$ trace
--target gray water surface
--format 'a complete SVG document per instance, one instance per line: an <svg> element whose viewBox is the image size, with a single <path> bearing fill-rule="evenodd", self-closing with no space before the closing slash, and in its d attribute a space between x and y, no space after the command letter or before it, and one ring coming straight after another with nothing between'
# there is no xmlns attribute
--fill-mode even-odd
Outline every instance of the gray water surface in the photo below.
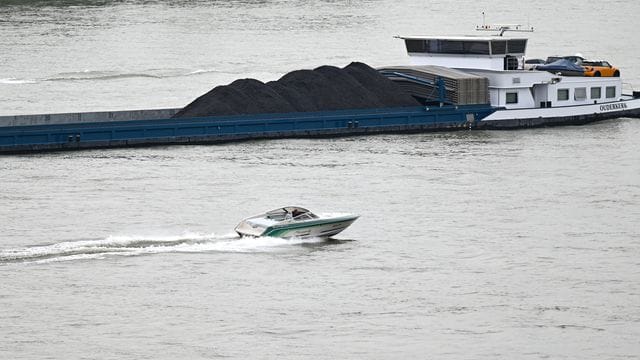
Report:
<svg viewBox="0 0 640 360"><path fill-rule="evenodd" d="M585 126L512 131L469 131L327 139L292 139L217 145L116 149L0 157L0 359L248 359L378 359L401 358L473 359L638 359L640 350L640 123L637 119L618 119ZM481 20L482 9L500 20L526 22L527 14L539 31L531 35L531 55L583 52L590 57L605 57L623 69L624 81L639 84L639 53L632 38L638 2L612 1L617 17L593 16L594 0L575 5L539 1L515 8L507 2L319 1L118 1L10 2L0 4L0 109L3 114L180 106L212 87L240 77L276 78L286 71L323 64L345 65L354 59L381 66L406 61L401 44L390 36L400 33L465 33ZM362 217L334 240L239 239L232 230L240 219L281 205L298 204L319 212L352 211Z"/></svg>

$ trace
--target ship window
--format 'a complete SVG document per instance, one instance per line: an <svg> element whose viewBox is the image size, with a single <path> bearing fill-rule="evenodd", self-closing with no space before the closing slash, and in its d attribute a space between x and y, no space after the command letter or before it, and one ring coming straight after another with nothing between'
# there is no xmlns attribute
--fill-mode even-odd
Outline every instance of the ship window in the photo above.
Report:
<svg viewBox="0 0 640 360"><path fill-rule="evenodd" d="M425 41L423 40L414 40L406 39L405 42L407 50L407 52L425 52Z"/></svg>
<svg viewBox="0 0 640 360"><path fill-rule="evenodd" d="M439 40L440 53L453 54L465 53L464 52L463 43L464 42L460 41Z"/></svg>
<svg viewBox="0 0 640 360"><path fill-rule="evenodd" d="M564 101L569 100L569 89L558 89L557 93L557 97L558 101Z"/></svg>
<svg viewBox="0 0 640 360"><path fill-rule="evenodd" d="M451 54L470 54L489 55L489 41L476 41L446 40L434 39L426 40L406 39L405 44L408 52L413 53Z"/></svg>
<svg viewBox="0 0 640 360"><path fill-rule="evenodd" d="M425 52L432 53L439 53L440 51L440 41L438 40L425 40Z"/></svg>
<svg viewBox="0 0 640 360"><path fill-rule="evenodd" d="M586 88L575 88L574 93L574 100L578 101L582 101L586 100Z"/></svg>
<svg viewBox="0 0 640 360"><path fill-rule="evenodd" d="M518 102L518 93L516 92L507 92L506 95L506 104L517 104Z"/></svg>
<svg viewBox="0 0 640 360"><path fill-rule="evenodd" d="M527 39L495 40L490 41L470 40L462 40L430 39L426 40L418 39L405 39L405 44L408 52L413 53L455 54L469 54L486 55L493 54L497 55L512 54L524 54L526 49Z"/></svg>
<svg viewBox="0 0 640 360"><path fill-rule="evenodd" d="M601 87L592 87L590 90L590 98L593 99L600 99L601 97Z"/></svg>
<svg viewBox="0 0 640 360"><path fill-rule="evenodd" d="M525 53L526 45L527 40L525 39L518 40L514 39L511 39L507 41L507 53L512 54L521 54Z"/></svg>
<svg viewBox="0 0 640 360"><path fill-rule="evenodd" d="M606 88L606 98L615 98L616 94L616 87L614 86L609 86L607 87Z"/></svg>
<svg viewBox="0 0 640 360"><path fill-rule="evenodd" d="M491 42L491 50L492 54L497 55L502 55L506 54L506 41L503 40L499 41L495 40Z"/></svg>
<svg viewBox="0 0 640 360"><path fill-rule="evenodd" d="M486 41L464 41L463 44L464 52L468 54L472 54L489 55L489 43Z"/></svg>

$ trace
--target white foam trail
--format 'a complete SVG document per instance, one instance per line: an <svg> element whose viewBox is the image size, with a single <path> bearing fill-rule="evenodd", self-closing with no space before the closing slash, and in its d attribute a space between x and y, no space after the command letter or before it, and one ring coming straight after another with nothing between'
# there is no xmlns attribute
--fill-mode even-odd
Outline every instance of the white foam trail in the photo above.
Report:
<svg viewBox="0 0 640 360"><path fill-rule="evenodd" d="M137 72L126 72L106 70L90 70L86 69L78 72L67 72L59 73L49 77L34 79L4 78L0 78L0 84L34 84L40 82L79 81L115 80L129 78L153 78L158 79L180 77L199 75L211 73L217 73L221 71L214 69L198 69L190 71L187 69L154 69L144 70Z"/></svg>
<svg viewBox="0 0 640 360"><path fill-rule="evenodd" d="M210 73L215 73L220 72L220 71L213 69L198 69L187 73L186 76L192 75L196 75Z"/></svg>
<svg viewBox="0 0 640 360"><path fill-rule="evenodd" d="M37 83L37 81L32 79L27 79L7 78L3 78L1 79L0 80L0 84L32 84Z"/></svg>
<svg viewBox="0 0 640 360"><path fill-rule="evenodd" d="M323 241L322 239L286 239L265 237L259 238L240 238L234 233L224 235L189 233L176 236L110 236L104 239L98 240L66 241L49 245L4 250L0 250L0 263L44 263L79 260L102 259L108 256L135 256L148 254L171 253L233 252L243 253L276 251L278 248L306 243L315 243Z"/></svg>
<svg viewBox="0 0 640 360"><path fill-rule="evenodd" d="M308 243L316 243L324 241L323 239L312 238L302 239L293 238L289 239L266 237L254 238L246 237L233 240L224 241L213 243L207 243L197 244L188 248L180 249L183 252L205 252L209 251L230 252L259 252L272 251L279 247L297 245Z"/></svg>
<svg viewBox="0 0 640 360"><path fill-rule="evenodd" d="M96 71L94 72L70 73L60 74L57 76L52 77L43 79L43 81L82 81L105 80L113 80L129 78L162 78L163 76L141 72L142 73L129 73L107 72Z"/></svg>
<svg viewBox="0 0 640 360"><path fill-rule="evenodd" d="M95 259L104 259L107 254L79 254L77 255L72 255L61 257L57 257L45 259L29 261L25 261L24 263L42 264L62 262L73 261L77 261Z"/></svg>

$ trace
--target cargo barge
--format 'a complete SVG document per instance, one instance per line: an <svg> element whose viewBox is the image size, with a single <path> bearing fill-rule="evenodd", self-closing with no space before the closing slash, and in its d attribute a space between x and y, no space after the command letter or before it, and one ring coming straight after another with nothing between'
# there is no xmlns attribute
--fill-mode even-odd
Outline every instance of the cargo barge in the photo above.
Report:
<svg viewBox="0 0 640 360"><path fill-rule="evenodd" d="M96 148L144 146L176 144L204 144L246 140L297 137L322 137L360 135L382 133L402 133L453 130L472 127L474 122L496 111L489 105L467 105L459 106L396 108L279 114L247 115L222 117L176 118L151 118L144 120L114 121L94 121L102 116L106 119L122 116L130 116L129 112L85 113L0 117L0 122L14 124L10 126L0 126L0 153L25 153L38 151L69 150ZM135 115L143 116L147 113L176 113L178 109L135 111ZM85 123L80 119L88 119Z"/></svg>
<svg viewBox="0 0 640 360"><path fill-rule="evenodd" d="M324 67L302 74L314 79L331 79L342 85L324 93L330 98L323 103L316 93L301 94L307 84L300 88L301 74L285 75L280 83L264 84L254 80L242 80L238 82L239 89L252 92L243 92L231 86L216 88L182 109L167 109L34 115L0 116L0 154L95 148L127 147L177 144L204 144L246 140L297 137L320 137L474 129L512 129L530 127L583 124L612 118L629 117L640 118L640 92L622 94L622 81L619 76L603 77L569 75L558 72L525 69L526 38L502 38L502 32L514 29L482 25L482 30L499 30L501 35L480 37L474 36L399 36L405 43L412 65L378 68L376 75L384 80L362 78L362 67L340 68ZM339 97L363 96L359 103L369 108L344 108ZM386 102L379 99L390 92L374 92L378 85L388 90L394 87L404 94ZM225 100L249 108L254 102L264 107L254 107L254 113L238 113L226 105ZM375 108L371 104L402 104ZM300 110L299 104L306 103L307 109ZM363 82L354 81L359 75ZM402 96L412 99L408 103Z"/></svg>

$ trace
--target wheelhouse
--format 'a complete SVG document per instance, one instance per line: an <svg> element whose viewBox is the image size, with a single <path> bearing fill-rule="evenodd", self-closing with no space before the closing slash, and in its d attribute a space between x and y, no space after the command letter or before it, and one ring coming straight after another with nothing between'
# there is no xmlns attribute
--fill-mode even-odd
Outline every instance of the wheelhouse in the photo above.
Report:
<svg viewBox="0 0 640 360"><path fill-rule="evenodd" d="M565 76L558 72L554 73L547 71L527 71L538 67L528 63L525 71L525 55L528 42L527 38L508 38L500 36L398 36L404 43L411 62L414 66L434 65L451 68L486 78L488 82L488 90L490 103L495 106L512 109L564 107L604 103L616 101L620 99L622 82L617 78L598 77L598 80L583 76L582 67L579 75ZM605 61L587 61L577 56L554 56L547 59L546 63L564 59L574 63L608 65ZM543 61L537 60L538 65Z"/></svg>
<svg viewBox="0 0 640 360"><path fill-rule="evenodd" d="M399 36L404 40L407 52L414 65L437 65L458 68L470 68L492 70L518 70L524 68L524 56L526 52L527 38L507 38L499 36L469 36L449 37L427 36Z"/></svg>

